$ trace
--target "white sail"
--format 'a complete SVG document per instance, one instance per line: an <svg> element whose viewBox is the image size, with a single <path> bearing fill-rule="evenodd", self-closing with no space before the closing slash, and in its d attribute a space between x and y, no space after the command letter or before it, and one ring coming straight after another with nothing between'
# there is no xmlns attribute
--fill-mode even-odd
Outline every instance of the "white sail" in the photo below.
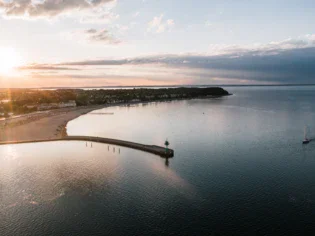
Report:
<svg viewBox="0 0 315 236"><path fill-rule="evenodd" d="M307 140L307 126L305 126L304 131L304 140Z"/></svg>

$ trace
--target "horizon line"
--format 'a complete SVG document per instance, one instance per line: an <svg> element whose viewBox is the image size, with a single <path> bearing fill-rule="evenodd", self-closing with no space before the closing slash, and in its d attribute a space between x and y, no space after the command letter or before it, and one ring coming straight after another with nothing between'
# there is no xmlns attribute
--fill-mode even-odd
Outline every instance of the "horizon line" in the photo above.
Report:
<svg viewBox="0 0 315 236"><path fill-rule="evenodd" d="M59 86L51 87L0 87L0 89L74 89L95 88L150 88L159 87L163 88L176 87L176 88L183 87L265 87L286 86L315 86L315 83L305 84L298 84L294 83L296 84L241 84L243 85L237 84L226 84L212 85L210 84L200 85L151 85L145 86L147 85L135 85L133 86L129 85L123 86L125 85L109 86L89 86L69 87L57 87Z"/></svg>

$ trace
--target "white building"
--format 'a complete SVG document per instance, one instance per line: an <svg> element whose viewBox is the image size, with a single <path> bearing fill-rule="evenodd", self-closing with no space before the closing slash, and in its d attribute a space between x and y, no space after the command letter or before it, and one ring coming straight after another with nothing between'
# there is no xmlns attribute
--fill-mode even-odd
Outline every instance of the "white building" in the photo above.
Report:
<svg viewBox="0 0 315 236"><path fill-rule="evenodd" d="M74 107L76 107L77 106L75 101L73 100L71 100L65 103L61 102L63 103L59 103L59 108Z"/></svg>
<svg viewBox="0 0 315 236"><path fill-rule="evenodd" d="M36 108L39 110L47 110L61 108L75 107L77 106L75 101L73 100L69 100L71 101L58 103L41 104Z"/></svg>

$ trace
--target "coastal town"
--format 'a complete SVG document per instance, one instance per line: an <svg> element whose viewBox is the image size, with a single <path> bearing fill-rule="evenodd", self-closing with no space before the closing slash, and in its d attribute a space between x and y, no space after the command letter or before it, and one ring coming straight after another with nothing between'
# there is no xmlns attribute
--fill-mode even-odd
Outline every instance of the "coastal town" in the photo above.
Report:
<svg viewBox="0 0 315 236"><path fill-rule="evenodd" d="M223 89L218 87L198 88L184 88L171 88L149 89L142 88L124 89L104 89L94 90L72 89L43 90L35 89L4 89L0 90L0 118L7 118L18 115L31 113L40 111L44 111L65 108L69 108L93 105L107 105L129 103L145 102L182 99L187 99L211 97L228 95L229 93Z"/></svg>

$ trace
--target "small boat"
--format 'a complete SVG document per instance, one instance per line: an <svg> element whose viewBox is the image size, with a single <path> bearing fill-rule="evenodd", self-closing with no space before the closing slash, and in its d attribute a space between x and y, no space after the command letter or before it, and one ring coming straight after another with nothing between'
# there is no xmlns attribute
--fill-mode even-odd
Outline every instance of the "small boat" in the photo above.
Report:
<svg viewBox="0 0 315 236"><path fill-rule="evenodd" d="M307 144L311 141L307 139L306 139L304 141L303 139L303 144Z"/></svg>
<svg viewBox="0 0 315 236"><path fill-rule="evenodd" d="M305 144L311 143L310 142L311 140L307 138L307 126L305 126L304 133L304 139L302 143Z"/></svg>

